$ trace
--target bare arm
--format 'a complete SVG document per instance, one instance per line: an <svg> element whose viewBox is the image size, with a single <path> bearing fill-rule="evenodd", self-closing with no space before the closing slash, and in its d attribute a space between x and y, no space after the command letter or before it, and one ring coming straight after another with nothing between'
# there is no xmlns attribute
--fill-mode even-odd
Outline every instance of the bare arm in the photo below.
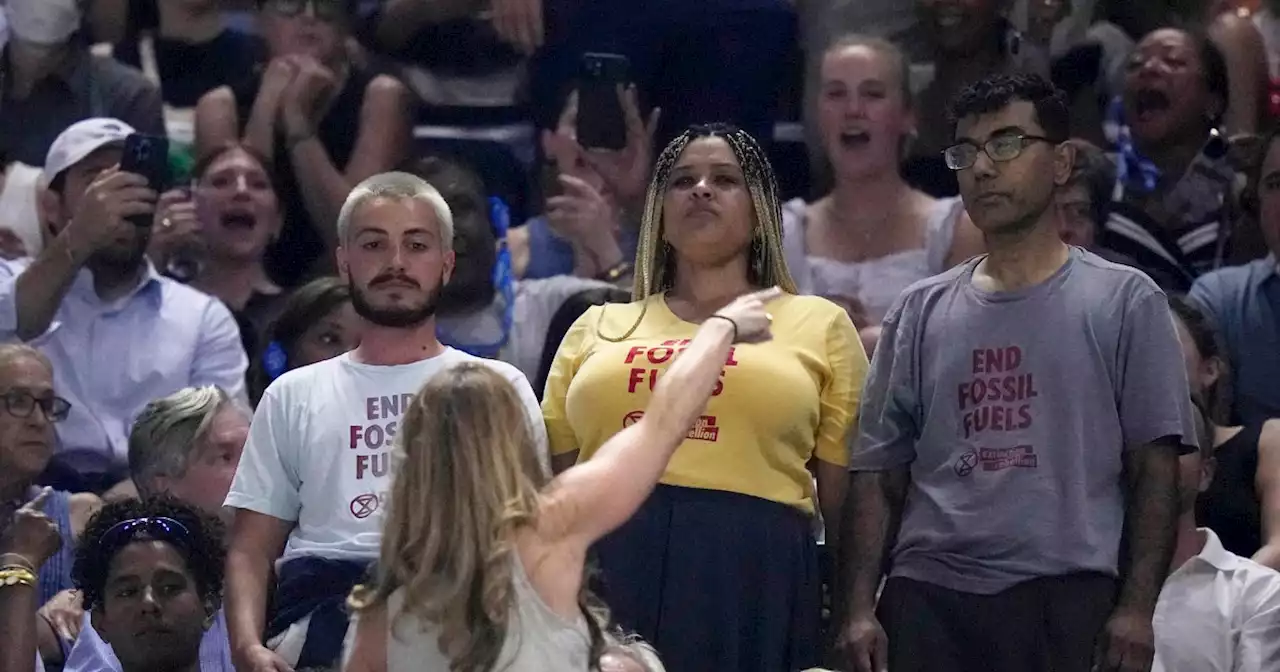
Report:
<svg viewBox="0 0 1280 672"><path fill-rule="evenodd" d="M39 607L37 585L16 584L0 588L0 640L6 644L0 648L0 672L32 672L37 654L37 644L36 621L32 616Z"/></svg>
<svg viewBox="0 0 1280 672"><path fill-rule="evenodd" d="M549 485L545 495L537 533L546 541L571 540L585 548L629 519L648 496L665 470L669 460L705 407L728 357L734 334L734 326L726 319L710 319L703 324L689 346L663 375L641 420L610 438L591 459L564 472Z"/></svg>
<svg viewBox="0 0 1280 672"><path fill-rule="evenodd" d="M387 672L387 641L388 635L387 608L385 602L377 607L360 611L353 639L349 648L349 656L342 668L343 672Z"/></svg>
<svg viewBox="0 0 1280 672"><path fill-rule="evenodd" d="M1256 132L1261 116L1261 102L1266 83L1266 53L1260 34L1249 19L1238 16L1232 11L1220 15L1208 28L1209 39L1222 51L1231 80L1225 117L1226 130L1228 135Z"/></svg>
<svg viewBox="0 0 1280 672"><path fill-rule="evenodd" d="M14 288L17 320L17 337L25 342L34 339L47 331L59 307L82 265L90 255L88 246L73 243L67 235L59 235L53 239L16 279Z"/></svg>
<svg viewBox="0 0 1280 672"><path fill-rule="evenodd" d="M201 96L195 109L195 142L197 155L203 156L217 148L240 139L239 122L235 96L230 87L222 86L210 91ZM269 128L264 137L255 139L250 128L246 128L244 142L271 159L273 147Z"/></svg>
<svg viewBox="0 0 1280 672"><path fill-rule="evenodd" d="M99 174L84 192L74 216L33 262L14 281L12 299L16 315L15 335L22 340L33 339L46 331L80 268L102 241L116 235L125 227L133 227L125 218L134 215L153 215L155 194L146 187L145 177L123 172L114 167ZM46 190L39 194L43 211L50 215L60 207L58 195Z"/></svg>
<svg viewBox="0 0 1280 672"><path fill-rule="evenodd" d="M846 618L853 614L869 614L874 612L877 591L884 573L889 552L897 536L909 480L909 466L883 471L851 472L849 479L848 499L843 511L842 537L845 541L841 549L842 594L847 601Z"/></svg>
<svg viewBox="0 0 1280 672"><path fill-rule="evenodd" d="M6 568L20 568L26 571L25 579L30 579L29 585L17 583L0 587L0 643L0 672L31 672L37 653L36 611L39 606L38 572L48 558L58 551L62 540L56 523L41 511L51 489L46 487L35 499L21 507L7 523L7 528L0 537L0 559Z"/></svg>
<svg viewBox="0 0 1280 672"><path fill-rule="evenodd" d="M512 270L516 278L523 279L527 271L530 260L530 254L528 224L510 229L508 233L507 243L512 259Z"/></svg>
<svg viewBox="0 0 1280 672"><path fill-rule="evenodd" d="M849 478L847 468L818 459L814 459L817 487L818 503L826 529L826 547L838 551L841 537L842 513L846 498Z"/></svg>
<svg viewBox="0 0 1280 672"><path fill-rule="evenodd" d="M270 591L274 561L280 557L293 523L245 509L236 509L226 561L226 615L230 648L238 663L246 650L262 645L262 636L266 626L266 597Z"/></svg>
<svg viewBox="0 0 1280 672"><path fill-rule="evenodd" d="M69 496L69 519L72 529L73 538L78 539L88 522L104 505L103 499L91 493L78 493Z"/></svg>
<svg viewBox="0 0 1280 672"><path fill-rule="evenodd" d="M1149 621L1170 566L1176 539L1176 525L1178 514L1179 447L1177 440L1164 440L1125 451L1124 459L1129 485L1129 498L1121 548L1128 551L1123 559L1122 586L1115 611L1140 614Z"/></svg>
<svg viewBox="0 0 1280 672"><path fill-rule="evenodd" d="M1252 559L1271 568L1280 570L1280 420L1269 420L1264 426L1259 440L1257 472L1255 478L1255 487L1260 503L1262 524L1261 535L1263 544Z"/></svg>
<svg viewBox="0 0 1280 672"><path fill-rule="evenodd" d="M336 168L322 143L314 136L293 144L289 151L289 158L296 174L305 206L318 233L331 249L336 249L336 221L342 205L354 185L375 174L390 170L399 164L405 156L412 137L408 95L404 86L392 78L381 76L371 81L365 94L357 140L352 156L343 172Z"/></svg>

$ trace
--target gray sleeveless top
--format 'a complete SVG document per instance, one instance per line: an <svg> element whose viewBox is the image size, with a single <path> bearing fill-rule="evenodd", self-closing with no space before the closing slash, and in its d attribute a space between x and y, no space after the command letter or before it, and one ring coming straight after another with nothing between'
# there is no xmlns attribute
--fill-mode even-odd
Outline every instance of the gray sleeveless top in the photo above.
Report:
<svg viewBox="0 0 1280 672"><path fill-rule="evenodd" d="M494 672L544 672L549 671L584 672L589 669L590 635L584 616L571 623L555 613L542 600L531 584L517 556L512 563L514 602L510 616L507 637L494 668ZM449 672L449 660L439 649L438 641L439 631L434 625L424 624L409 616L398 620L394 617L403 610L403 590L398 590L389 597L387 614L390 625L387 643L387 672ZM344 664L351 651L357 621L354 617L349 629Z"/></svg>
<svg viewBox="0 0 1280 672"><path fill-rule="evenodd" d="M801 199L794 199L783 204L783 246L788 266L800 293L821 296L846 296L860 300L873 324L878 324L900 293L913 283L942 272L951 248L956 225L964 209L960 197L938 199L926 222L925 246L859 262L844 262L813 255L806 248L807 204Z"/></svg>

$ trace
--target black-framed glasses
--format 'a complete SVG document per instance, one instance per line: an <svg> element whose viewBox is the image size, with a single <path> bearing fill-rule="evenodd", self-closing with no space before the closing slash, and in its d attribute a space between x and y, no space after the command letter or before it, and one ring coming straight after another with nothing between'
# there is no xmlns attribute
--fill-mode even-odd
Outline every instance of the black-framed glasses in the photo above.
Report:
<svg viewBox="0 0 1280 672"><path fill-rule="evenodd" d="M263 7L279 15L287 17L295 17L304 13L309 4L314 14L318 20L332 23L345 21L347 17L347 5L346 0L263 0Z"/></svg>
<svg viewBox="0 0 1280 672"><path fill-rule="evenodd" d="M1030 142L1040 142L1057 143L1048 137L1025 134L1007 134L990 138L982 145L966 140L949 147L943 152L946 164L954 172L972 167L977 159L979 151L985 152L994 162L1007 162L1016 159Z"/></svg>
<svg viewBox="0 0 1280 672"><path fill-rule="evenodd" d="M172 518L160 516L158 517L144 517L122 521L114 525L103 534L99 541L99 547L106 549L116 549L141 537L152 540L166 541L186 547L190 544L191 532L184 524Z"/></svg>
<svg viewBox="0 0 1280 672"><path fill-rule="evenodd" d="M31 416L35 409L39 407L47 419L52 422L59 422L65 420L68 416L72 406L70 402L60 397L54 396L38 397L24 390L11 390L0 394L6 410L13 417L26 418Z"/></svg>

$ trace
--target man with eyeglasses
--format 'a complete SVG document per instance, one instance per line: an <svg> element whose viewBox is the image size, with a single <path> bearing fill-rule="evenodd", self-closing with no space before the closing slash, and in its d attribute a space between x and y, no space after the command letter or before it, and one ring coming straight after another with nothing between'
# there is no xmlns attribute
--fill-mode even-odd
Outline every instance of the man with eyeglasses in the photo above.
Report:
<svg viewBox="0 0 1280 672"><path fill-rule="evenodd" d="M30 346L18 344L0 344L0 537L4 534L15 512L40 494L35 482L48 465L55 443L54 424L67 418L71 404L55 394L52 365L45 356ZM101 507L101 500L93 494L75 494L54 490L46 495L41 509L57 526L62 538L61 548L39 567L38 596L43 612L36 617L36 631L41 653L48 662L60 662L63 658L62 638L54 624L63 618L63 602L74 602L74 596L65 592L72 588L71 559L79 536L91 515Z"/></svg>
<svg viewBox="0 0 1280 672"><path fill-rule="evenodd" d="M849 544L843 562L847 604L841 642L857 670L906 672L1150 670L1153 651L1152 615L1172 554L1178 506L1178 454L1198 441L1176 331L1165 297L1147 276L1061 242L1053 198L1072 173L1073 150L1065 141L1069 118L1062 94L1036 76L1008 75L988 78L964 90L952 103L954 142L945 152L969 214L983 235L988 253L906 290L887 314L871 369L851 457L850 502L846 509ZM884 567L889 574L877 603Z"/></svg>

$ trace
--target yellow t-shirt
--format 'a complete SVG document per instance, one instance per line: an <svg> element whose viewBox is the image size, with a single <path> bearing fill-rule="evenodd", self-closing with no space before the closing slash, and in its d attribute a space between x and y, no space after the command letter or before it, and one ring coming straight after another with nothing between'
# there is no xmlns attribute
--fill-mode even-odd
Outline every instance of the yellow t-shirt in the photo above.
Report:
<svg viewBox="0 0 1280 672"><path fill-rule="evenodd" d="M771 303L773 341L734 346L706 410L673 457L661 481L669 485L730 491L766 498L813 513L812 477L805 466L811 457L842 466L848 463L846 441L856 415L868 361L855 328L844 309L820 297L786 295ZM573 324L561 343L549 375L542 407L553 455L580 451L579 462L588 459L606 440L641 417L650 400L654 385L699 326L675 317L660 294L642 302L592 307ZM637 321L646 305L643 320L630 337L615 344L599 337L619 338Z"/></svg>

